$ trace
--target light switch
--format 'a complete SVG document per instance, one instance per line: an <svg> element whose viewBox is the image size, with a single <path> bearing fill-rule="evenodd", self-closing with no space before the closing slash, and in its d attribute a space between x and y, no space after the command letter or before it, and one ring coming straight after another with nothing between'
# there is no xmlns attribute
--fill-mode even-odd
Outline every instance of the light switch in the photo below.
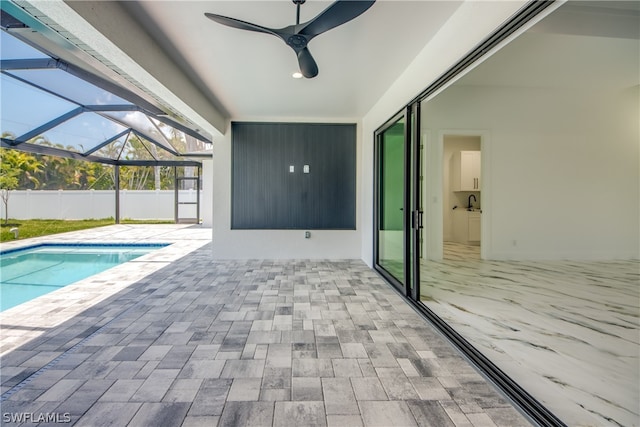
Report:
<svg viewBox="0 0 640 427"><path fill-rule="evenodd" d="M290 173L294 173L295 169L294 165L290 165L289 167L289 171Z"/></svg>
<svg viewBox="0 0 640 427"><path fill-rule="evenodd" d="M309 165L304 165L303 168L303 172L307 174L309 173Z"/></svg>

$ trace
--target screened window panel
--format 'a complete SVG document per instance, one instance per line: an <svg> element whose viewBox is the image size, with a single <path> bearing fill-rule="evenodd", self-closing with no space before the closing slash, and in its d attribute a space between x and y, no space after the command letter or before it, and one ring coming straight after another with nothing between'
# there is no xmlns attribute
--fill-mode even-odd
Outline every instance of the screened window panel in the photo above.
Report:
<svg viewBox="0 0 640 427"><path fill-rule="evenodd" d="M175 147L172 146L165 136L163 132L159 131L155 124L150 119L148 116L140 112L136 111L120 112L108 112L100 113L104 116L113 119L137 131L142 134L147 136L168 149L175 151L177 151Z"/></svg>
<svg viewBox="0 0 640 427"><path fill-rule="evenodd" d="M211 144L208 144L190 135L185 134L185 138L186 144L185 152L190 153L195 153L211 151L212 147Z"/></svg>
<svg viewBox="0 0 640 427"><path fill-rule="evenodd" d="M15 139L40 126L76 108L77 105L40 90L6 75L2 74L0 80L2 89L0 122L3 137L10 139Z"/></svg>
<svg viewBox="0 0 640 427"><path fill-rule="evenodd" d="M119 124L109 120L101 116L91 113L83 113L43 133L43 134L28 142L44 145L50 144L76 152L83 153L94 148L119 133L123 132L126 128Z"/></svg>
<svg viewBox="0 0 640 427"><path fill-rule="evenodd" d="M128 138L119 158L119 160L155 160L152 154L152 150L150 147L151 143L147 141L132 134Z"/></svg>
<svg viewBox="0 0 640 427"><path fill-rule="evenodd" d="M4 60L25 59L38 59L49 58L49 56L45 54L7 33L3 31L0 37L0 59Z"/></svg>
<svg viewBox="0 0 640 427"><path fill-rule="evenodd" d="M170 144L175 148L177 152L184 153L194 153L206 151L211 149L211 145L204 142L182 131L164 123L161 121L150 116L149 118L163 134Z"/></svg>
<svg viewBox="0 0 640 427"><path fill-rule="evenodd" d="M149 117L149 119L158 131L162 134L164 138L176 151L181 152L185 152L186 142L186 134L178 129L172 127L154 118Z"/></svg>
<svg viewBox="0 0 640 427"><path fill-rule="evenodd" d="M49 69L11 70L10 73L36 85L73 101L81 105L132 105L131 103L113 94L77 77L62 70L53 68Z"/></svg>
<svg viewBox="0 0 640 427"><path fill-rule="evenodd" d="M126 141L127 136L124 136L106 145L93 153L94 156L117 160L119 158Z"/></svg>

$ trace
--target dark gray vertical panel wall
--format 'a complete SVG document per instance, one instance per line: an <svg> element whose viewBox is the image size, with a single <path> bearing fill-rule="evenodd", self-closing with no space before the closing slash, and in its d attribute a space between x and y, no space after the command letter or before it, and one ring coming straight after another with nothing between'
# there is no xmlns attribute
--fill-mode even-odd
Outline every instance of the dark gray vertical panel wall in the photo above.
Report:
<svg viewBox="0 0 640 427"><path fill-rule="evenodd" d="M355 229L356 171L356 124L264 123L233 122L232 130L232 229ZM309 166L309 174L303 172L304 164ZM290 166L294 166L294 172L290 173Z"/></svg>

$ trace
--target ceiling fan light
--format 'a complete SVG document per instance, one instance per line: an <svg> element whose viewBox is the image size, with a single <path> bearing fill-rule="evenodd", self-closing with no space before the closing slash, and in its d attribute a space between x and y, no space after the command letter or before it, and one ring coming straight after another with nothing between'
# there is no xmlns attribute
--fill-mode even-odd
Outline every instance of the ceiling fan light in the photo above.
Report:
<svg viewBox="0 0 640 427"><path fill-rule="evenodd" d="M292 78L299 79L303 77L303 74L301 72L297 71L292 74Z"/></svg>

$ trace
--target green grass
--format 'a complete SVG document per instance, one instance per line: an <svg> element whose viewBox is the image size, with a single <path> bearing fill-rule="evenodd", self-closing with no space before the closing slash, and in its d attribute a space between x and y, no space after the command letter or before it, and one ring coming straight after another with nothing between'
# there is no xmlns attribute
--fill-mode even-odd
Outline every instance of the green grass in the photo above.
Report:
<svg viewBox="0 0 640 427"><path fill-rule="evenodd" d="M19 229L19 240L28 238L93 228L115 224L114 218L106 218L104 219L74 220L16 220L10 219L6 225L3 220L1 224L0 242L11 241L15 241L14 234L9 230L15 227ZM173 223L172 221L136 220L125 220L120 221L124 224L150 224Z"/></svg>

